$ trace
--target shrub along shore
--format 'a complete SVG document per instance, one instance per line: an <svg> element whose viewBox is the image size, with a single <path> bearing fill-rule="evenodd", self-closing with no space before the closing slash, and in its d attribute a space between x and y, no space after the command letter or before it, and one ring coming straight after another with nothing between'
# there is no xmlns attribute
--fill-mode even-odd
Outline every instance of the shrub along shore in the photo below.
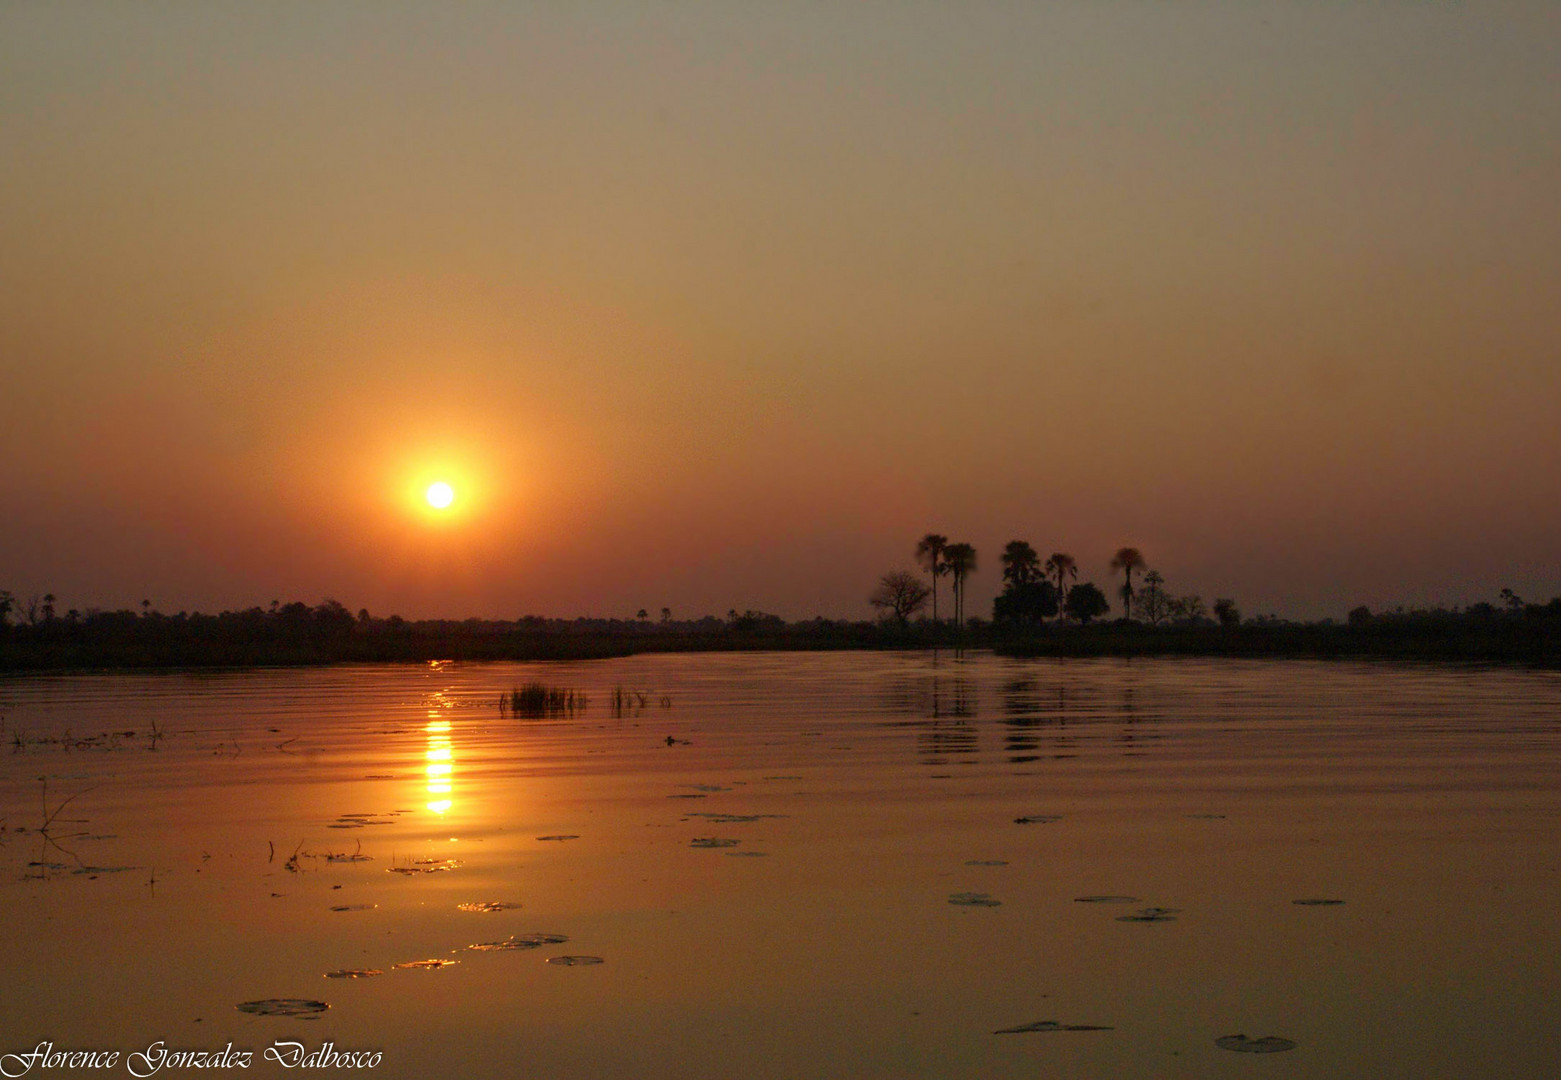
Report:
<svg viewBox="0 0 1561 1080"><path fill-rule="evenodd" d="M947 622L846 621L819 619L793 622L755 611L688 621L634 619L406 620L353 615L333 600L312 607L299 603L218 615L103 612L0 626L0 671L276 666L366 662L489 661L593 659L654 652L957 648L988 649L1013 657L1120 657L1143 656L1275 657L1485 662L1561 666L1561 599L1542 605L1377 613L1356 608L1348 622L1297 623L1267 618L1222 626L1208 620L1153 625L1142 622L1044 622L1021 625L972 620L961 630Z"/></svg>

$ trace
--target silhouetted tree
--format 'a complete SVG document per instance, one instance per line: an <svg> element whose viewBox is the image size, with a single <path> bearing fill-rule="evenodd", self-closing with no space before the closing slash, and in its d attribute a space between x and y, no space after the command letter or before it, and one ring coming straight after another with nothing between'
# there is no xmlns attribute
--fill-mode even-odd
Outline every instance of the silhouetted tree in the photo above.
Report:
<svg viewBox="0 0 1561 1080"><path fill-rule="evenodd" d="M944 559L944 552L948 544L948 537L930 532L918 542L916 553L917 562L928 569L932 584L931 593L934 624L938 623L937 596L937 578L948 572Z"/></svg>
<svg viewBox="0 0 1561 1080"><path fill-rule="evenodd" d="M1158 625L1172 615L1172 598L1165 592L1163 576L1156 570L1149 570L1144 579L1144 588L1138 599L1139 610L1151 624Z"/></svg>
<svg viewBox="0 0 1561 1080"><path fill-rule="evenodd" d="M1109 611L1109 605L1104 594L1094 584L1086 582L1072 586L1067 595L1065 603L1065 611L1069 617L1074 618L1087 625L1092 619L1103 615Z"/></svg>
<svg viewBox="0 0 1561 1080"><path fill-rule="evenodd" d="M643 608L637 610L636 620L643 622L648 621L649 617L648 611Z"/></svg>
<svg viewBox="0 0 1561 1080"><path fill-rule="evenodd" d="M56 596L52 592L44 595L41 610L42 620L46 623L52 623L55 618L55 612Z"/></svg>
<svg viewBox="0 0 1561 1080"><path fill-rule="evenodd" d="M1121 591L1123 602L1123 619L1131 618L1134 593L1132 581L1133 572L1146 566L1144 558L1137 548L1124 547L1118 549L1111 562L1111 569L1116 570L1121 569L1124 573L1124 584Z"/></svg>
<svg viewBox="0 0 1561 1080"><path fill-rule="evenodd" d="M948 545L943 551L943 560L951 579L955 598L956 618L956 625L963 630L964 624L964 610L965 582L968 575L976 570L976 552L972 545L962 542Z"/></svg>
<svg viewBox="0 0 1561 1080"><path fill-rule="evenodd" d="M1522 611L1524 607L1524 601L1510 588L1503 588L1499 595L1509 612L1516 614Z"/></svg>
<svg viewBox="0 0 1561 1080"><path fill-rule="evenodd" d="M1207 610L1200 595L1190 594L1182 596L1170 598L1168 606L1170 618L1176 622L1189 624L1206 621L1208 617Z"/></svg>
<svg viewBox="0 0 1561 1080"><path fill-rule="evenodd" d="M892 615L898 623L903 625L914 615L926 607L931 592L916 574L906 571L894 571L884 575L868 598L871 605L887 615Z"/></svg>
<svg viewBox="0 0 1561 1080"><path fill-rule="evenodd" d="M1057 614L1059 609L1058 594L1049 580L1036 579L1018 583L1010 581L1001 594L994 598L993 611L993 623L1032 625Z"/></svg>
<svg viewBox="0 0 1561 1080"><path fill-rule="evenodd" d="M670 608L665 606L661 609L660 616L660 620L662 624L670 623L672 619L672 614Z"/></svg>
<svg viewBox="0 0 1561 1080"><path fill-rule="evenodd" d="M1004 582L1013 585L1025 585L1040 580L1040 566L1038 554L1030 544L1022 540L1013 540L1006 545L1001 559L1003 567L1002 576Z"/></svg>
<svg viewBox="0 0 1561 1080"><path fill-rule="evenodd" d="M1055 578L1057 596L1065 599L1066 593L1065 577L1071 577L1076 583L1078 575L1076 560L1067 553L1055 552L1049 557L1044 568L1047 575Z"/></svg>
<svg viewBox="0 0 1561 1080"><path fill-rule="evenodd" d="M1371 610L1365 604L1350 610L1348 614L1348 624L1352 627L1362 627L1370 623L1373 618Z"/></svg>
<svg viewBox="0 0 1561 1080"><path fill-rule="evenodd" d="M1229 598L1217 598L1214 607L1215 616L1222 627L1234 627L1240 625L1242 616L1234 600Z"/></svg>
<svg viewBox="0 0 1561 1080"><path fill-rule="evenodd" d="M15 606L15 596L8 590L0 590L0 629L8 625L9 615Z"/></svg>

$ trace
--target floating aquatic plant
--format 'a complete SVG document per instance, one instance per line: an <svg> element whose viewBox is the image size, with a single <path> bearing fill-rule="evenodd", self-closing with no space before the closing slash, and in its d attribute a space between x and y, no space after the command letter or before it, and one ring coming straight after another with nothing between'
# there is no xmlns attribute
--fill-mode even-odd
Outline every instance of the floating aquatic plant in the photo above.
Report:
<svg viewBox="0 0 1561 1080"><path fill-rule="evenodd" d="M579 838L579 834L558 834L556 835L548 835L536 837L537 841L549 841L560 842L573 840Z"/></svg>
<svg viewBox="0 0 1561 1080"><path fill-rule="evenodd" d="M583 955L561 955L548 958L547 963L551 965L568 966L579 966L600 964L604 962L603 958L595 956Z"/></svg>
<svg viewBox="0 0 1561 1080"><path fill-rule="evenodd" d="M970 860L965 863L966 866L995 867L1009 865L1008 860L993 859L991 860Z"/></svg>
<svg viewBox="0 0 1561 1080"><path fill-rule="evenodd" d="M1096 1031L1115 1030L1108 1026L1080 1024L1063 1024L1056 1021L1038 1021L1032 1023L996 1030L993 1034L1007 1034Z"/></svg>
<svg viewBox="0 0 1561 1080"><path fill-rule="evenodd" d="M334 912L346 912L372 910L378 906L375 904L352 904L350 905L339 905L333 906L329 909Z"/></svg>
<svg viewBox="0 0 1561 1080"><path fill-rule="evenodd" d="M1305 898L1292 901L1294 905L1309 906L1335 906L1342 905L1346 902L1342 899L1326 898Z"/></svg>
<svg viewBox="0 0 1561 1080"><path fill-rule="evenodd" d="M468 946L469 951L511 951L535 949L544 945L562 944L568 941L567 935L544 933L531 933L526 935L511 936L501 941L479 943Z"/></svg>
<svg viewBox="0 0 1561 1080"><path fill-rule="evenodd" d="M1061 820L1061 815L1031 815L1029 816L1022 816L1014 819L1015 824L1025 825L1043 823L1052 823Z"/></svg>
<svg viewBox="0 0 1561 1080"><path fill-rule="evenodd" d="M329 1006L326 1002L310 999L264 999L241 1003L235 1006L237 1010L254 1015L286 1017L300 1019L316 1019L328 1010Z"/></svg>
<svg viewBox="0 0 1561 1080"><path fill-rule="evenodd" d="M472 902L457 905L457 909L464 912L471 912L490 913L504 910L521 908L522 904L509 902Z"/></svg>
<svg viewBox="0 0 1561 1080"><path fill-rule="evenodd" d="M1139 902L1139 898L1130 896L1118 895L1090 895L1075 897L1075 902L1084 903L1134 903Z"/></svg>
<svg viewBox="0 0 1561 1080"><path fill-rule="evenodd" d="M365 978L382 975L384 972L380 969L340 969L335 971L325 973L323 977L334 979L354 979Z"/></svg>
<svg viewBox="0 0 1561 1080"><path fill-rule="evenodd" d="M1254 1039L1241 1034L1221 1037L1215 1040L1215 1045L1222 1049L1238 1052L1251 1053L1273 1053L1293 1050L1297 1044L1293 1041L1282 1037L1270 1036Z"/></svg>
<svg viewBox="0 0 1561 1080"><path fill-rule="evenodd" d="M693 838L690 843L691 847L708 849L732 847L740 844L740 840L729 838L709 837Z"/></svg>
<svg viewBox="0 0 1561 1080"><path fill-rule="evenodd" d="M456 960L435 958L423 960L404 962L393 965L394 969L439 969L457 964Z"/></svg>
<svg viewBox="0 0 1561 1080"><path fill-rule="evenodd" d="M950 895L947 903L960 906L968 906L991 907L1000 906L1002 902L983 892L963 892Z"/></svg>
<svg viewBox="0 0 1561 1080"><path fill-rule="evenodd" d="M1149 923L1156 922L1175 921L1174 915L1182 909L1177 909L1158 907L1147 907L1134 914L1118 916L1116 921L1144 922Z"/></svg>
<svg viewBox="0 0 1561 1080"><path fill-rule="evenodd" d="M387 868L387 872L404 875L427 874L448 871L458 867L462 864L458 860L450 859L443 860L431 858L413 860L412 865L391 867Z"/></svg>

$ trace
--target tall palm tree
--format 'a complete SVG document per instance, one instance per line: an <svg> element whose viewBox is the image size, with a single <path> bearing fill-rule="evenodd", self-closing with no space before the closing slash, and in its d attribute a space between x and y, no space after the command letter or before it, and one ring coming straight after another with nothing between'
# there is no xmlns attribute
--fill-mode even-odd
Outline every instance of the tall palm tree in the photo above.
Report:
<svg viewBox="0 0 1561 1080"><path fill-rule="evenodd" d="M1133 594L1132 575L1134 571L1142 569L1146 564L1144 558L1135 547L1122 547L1116 552L1110 564L1112 570L1122 570L1124 574L1124 584L1122 590L1124 619L1130 618Z"/></svg>
<svg viewBox="0 0 1561 1080"><path fill-rule="evenodd" d="M976 570L976 551L970 544L962 542L948 545L942 553L947 572L951 575L956 607L956 624L962 631L964 623L964 588L966 576Z"/></svg>
<svg viewBox="0 0 1561 1080"><path fill-rule="evenodd" d="M944 559L944 553L948 545L948 537L930 532L920 540L916 549L916 557L918 564L926 566L931 576L932 592L933 624L938 624L937 587L937 578L949 571Z"/></svg>
<svg viewBox="0 0 1561 1080"><path fill-rule="evenodd" d="M1016 586L1031 584L1040 578L1040 566L1038 554L1028 542L1020 540L1013 540L1006 545L1002 558L1003 570L1002 575L1004 581Z"/></svg>
<svg viewBox="0 0 1561 1080"><path fill-rule="evenodd" d="M1063 602L1066 596L1065 577L1071 576L1076 584L1078 576L1077 564L1073 556L1066 553L1057 552L1052 554L1047 561L1044 568L1048 577L1054 576L1056 581L1059 607L1059 618L1065 617Z"/></svg>

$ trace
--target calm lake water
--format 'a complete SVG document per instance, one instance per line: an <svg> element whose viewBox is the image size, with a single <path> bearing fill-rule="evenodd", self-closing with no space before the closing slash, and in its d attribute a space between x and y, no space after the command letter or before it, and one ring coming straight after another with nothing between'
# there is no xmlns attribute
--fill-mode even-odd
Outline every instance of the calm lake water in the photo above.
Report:
<svg viewBox="0 0 1561 1080"><path fill-rule="evenodd" d="M0 1053L34 1049L249 1049L253 1067L219 1075L289 1075L261 1054L278 1041L382 1053L370 1076L487 1078L1542 1077L1561 1069L1561 684L1557 673L1385 665L1183 660L1015 661L985 655L829 653L651 656L593 663L375 666L223 673L35 677L0 680ZM533 679L585 693L586 708L551 720L501 716L499 694ZM327 1003L318 1017L254 1015L235 1006L278 998ZM1253 1055L1216 1045L1227 1035L1292 1040L1287 1051ZM129 1076L124 1058L112 1070L33 1069L31 1076ZM644 694L615 712L614 689Z"/></svg>

